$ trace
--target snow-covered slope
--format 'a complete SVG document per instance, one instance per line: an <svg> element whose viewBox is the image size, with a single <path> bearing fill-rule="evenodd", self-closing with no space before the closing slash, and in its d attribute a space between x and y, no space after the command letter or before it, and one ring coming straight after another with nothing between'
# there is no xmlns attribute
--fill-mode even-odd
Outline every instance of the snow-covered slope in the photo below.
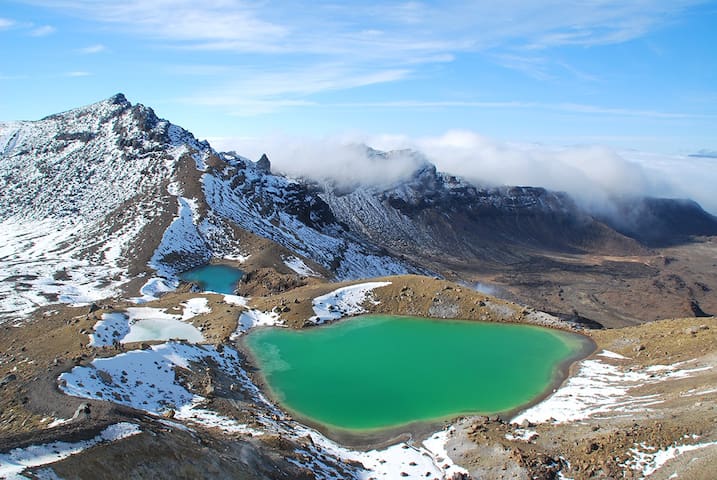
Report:
<svg viewBox="0 0 717 480"><path fill-rule="evenodd" d="M341 280L404 273L415 271L402 262L383 253L360 236L353 233L338 222L326 204L299 182L268 172L268 162L253 163L231 153L220 155L224 163L201 179L211 219L228 219L247 230L276 242L290 250L313 260L335 273L337 279Z"/></svg>
<svg viewBox="0 0 717 480"><path fill-rule="evenodd" d="M271 174L267 158L255 164L234 154L220 154L181 128L157 117L151 108L132 104L121 93L107 100L33 122L0 123L0 318L7 318L50 302L89 302L110 296L137 292L121 292L121 286L136 276L160 276L165 286L174 284L178 272L216 258L240 258L243 251L237 236L237 227L274 241L300 255L316 261L341 279L409 272L411 268L374 248L366 239L351 233L338 223L324 202L297 182Z"/></svg>
<svg viewBox="0 0 717 480"><path fill-rule="evenodd" d="M166 186L181 155L197 148L208 148L187 135L173 134L174 127L156 117L152 110L139 105L133 107L121 94L105 101L33 122L20 122L0 125L0 234L2 274L0 281L0 315L22 312L49 301L87 302L118 293L118 286L125 281L137 241L145 229L158 223L169 207Z"/></svg>

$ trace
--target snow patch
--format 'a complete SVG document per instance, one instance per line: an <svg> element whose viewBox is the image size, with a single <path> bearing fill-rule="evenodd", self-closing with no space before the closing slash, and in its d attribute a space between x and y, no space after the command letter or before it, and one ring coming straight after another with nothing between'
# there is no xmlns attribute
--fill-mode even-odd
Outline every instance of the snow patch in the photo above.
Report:
<svg viewBox="0 0 717 480"><path fill-rule="evenodd" d="M436 433L423 442L424 447L432 454L435 464L441 466L442 471L444 478L452 478L457 474L461 474L470 475L467 470L455 464L449 456L446 450L446 446L449 436L453 435L455 431L454 426Z"/></svg>
<svg viewBox="0 0 717 480"><path fill-rule="evenodd" d="M687 452L715 446L717 446L717 441L688 445L673 445L664 449L660 449L641 443L629 450L632 454L632 458L626 462L624 466L636 471L641 472L643 478L651 475L671 460Z"/></svg>
<svg viewBox="0 0 717 480"><path fill-rule="evenodd" d="M304 276L312 276L317 277L322 276L316 272L306 265L304 261L299 258L295 256L290 256L283 259L285 265L299 275Z"/></svg>
<svg viewBox="0 0 717 480"><path fill-rule="evenodd" d="M236 331L230 336L230 340L234 341L240 336L244 334L251 329L258 326L273 326L282 325L283 323L278 312L266 312L254 309L250 309L242 313L239 318Z"/></svg>
<svg viewBox="0 0 717 480"><path fill-rule="evenodd" d="M203 297L199 297L190 299L183 303L184 309L182 316L182 320L186 321L198 315L203 314L207 314L211 313L211 309L208 304L208 300Z"/></svg>
<svg viewBox="0 0 717 480"><path fill-rule="evenodd" d="M8 318L26 315L39 306L60 302L76 305L86 304L117 295L119 288L126 280L124 270L109 262L96 262L81 253L79 233L83 226L73 224L72 220L60 220L56 219L36 221L31 219L10 219L0 222L0 262L3 274L0 278L0 322Z"/></svg>
<svg viewBox="0 0 717 480"><path fill-rule="evenodd" d="M114 313L103 313L102 318L93 326L94 333L90 334L89 346L96 347L110 346L117 342L121 341L130 331L128 316L122 313L116 312Z"/></svg>
<svg viewBox="0 0 717 480"><path fill-rule="evenodd" d="M194 422L203 426L218 428L230 433L241 433L262 434L257 430L204 408L206 399L200 395L192 393L178 381L175 371L179 369L191 370L195 368L202 370L208 364L230 376L250 391L256 403L269 408L273 414L280 414L266 399L252 382L242 367L238 353L229 347L224 347L221 352L210 346L169 342L164 344L152 346L149 350L136 350L108 358L96 359L88 366L79 366L59 376L60 388L65 394L85 398L107 400L158 415L171 409L175 411L175 419Z"/></svg>
<svg viewBox="0 0 717 480"><path fill-rule="evenodd" d="M250 257L250 255L232 254L228 254L230 255L225 255L223 258L227 260L236 261L240 263L245 263Z"/></svg>
<svg viewBox="0 0 717 480"><path fill-rule="evenodd" d="M218 366L229 373L234 373L234 366L238 364L236 353L228 349L220 354L212 347L208 347L178 343L166 343L153 346L147 350L136 350L108 358L97 358L88 366L78 366L60 376L60 389L66 394L84 398L108 400L159 415L169 409L178 409L185 406L192 405L194 400L204 399L193 394L175 380L175 368L190 369L190 362L199 362L209 359L215 360Z"/></svg>
<svg viewBox="0 0 717 480"><path fill-rule="evenodd" d="M62 425L72 420L70 419L55 418L54 420L50 422L47 426L47 428L54 428L54 427Z"/></svg>
<svg viewBox="0 0 717 480"><path fill-rule="evenodd" d="M629 394L631 389L649 384L654 384L669 379L686 378L698 372L706 370L710 367L683 368L687 362L678 363L671 365L661 365L651 366L641 370L634 370L624 366L612 365L595 358L581 361L577 374L570 378L556 391L546 399L514 417L510 422L521 425L526 420L535 423L545 422L553 420L561 423L579 420L613 412L627 413L647 410L651 404L661 403L657 395L634 396Z"/></svg>
<svg viewBox="0 0 717 480"><path fill-rule="evenodd" d="M346 316L357 315L367 312L362 305L367 301L371 299L373 290L377 288L386 286L391 284L391 282L368 282L340 288L322 296L317 297L312 301L312 305L315 315L308 320L312 323L320 324L330 321L334 321Z"/></svg>
<svg viewBox="0 0 717 480"><path fill-rule="evenodd" d="M176 269L165 264L164 260L173 256L187 256L193 258L200 256L207 260L211 257L208 247L195 222L199 215L196 200L183 197L177 197L178 205L178 213L176 217L164 233L161 240L148 265L157 271L158 275L176 282Z"/></svg>
<svg viewBox="0 0 717 480"><path fill-rule="evenodd" d="M201 332L195 326L183 322L174 318L149 318L142 320L138 320L130 324L130 331L121 341L122 344L126 343L146 341L164 341L174 339L178 339L185 340L192 343L199 343L205 340Z"/></svg>
<svg viewBox="0 0 717 480"><path fill-rule="evenodd" d="M717 393L717 388L708 388L710 389L705 389L701 390L697 389L691 389L687 391L680 394L681 397L701 396L706 395L712 395L716 393Z"/></svg>
<svg viewBox="0 0 717 480"><path fill-rule="evenodd" d="M113 442L141 433L140 427L132 423L122 422L108 427L92 439L76 442L65 442L61 441L15 449L0 455L0 477L7 479L26 479L21 474L27 468L35 467L56 462L99 444Z"/></svg>
<svg viewBox="0 0 717 480"><path fill-rule="evenodd" d="M401 478L414 479L439 478L450 478L457 473L468 473L465 469L454 464L445 450L445 445L448 438L454 431L453 427L436 433L423 442L423 446L415 446L404 442L393 445L381 450L355 451L343 447L313 431L306 430L306 434L310 435L315 445L332 455L347 462L359 462L366 470L357 476L362 479L371 478ZM324 478L342 478L344 477L328 475ZM318 466L314 463L307 466L314 468Z"/></svg>
<svg viewBox="0 0 717 480"><path fill-rule="evenodd" d="M197 399L192 404L183 406L175 413L175 418L188 420L201 425L206 428L216 428L228 433L249 434L253 436L263 435L265 433L256 429L232 419L223 416L213 411L201 408L202 401Z"/></svg>
<svg viewBox="0 0 717 480"><path fill-rule="evenodd" d="M249 298L237 295L224 295L223 299L225 303L238 306L247 307Z"/></svg>
<svg viewBox="0 0 717 480"><path fill-rule="evenodd" d="M363 465L364 471L358 473L357 477L362 479L379 478L395 479L404 478L411 480L431 478L450 478L456 473L468 473L465 469L454 464L447 454L445 447L446 441L452 430L438 432L425 441L422 446L415 446L404 442L396 444L380 450L356 451L343 447L311 430L297 431L297 436L309 435L316 446L331 455L345 462L357 462ZM316 460L309 460L304 466L315 472L323 472L322 478L341 479L346 478L338 474L330 472L326 465Z"/></svg>
<svg viewBox="0 0 717 480"><path fill-rule="evenodd" d="M614 352L613 352L606 350L604 350L599 353L596 355L608 358L624 360L625 359L629 359L629 358Z"/></svg>
<svg viewBox="0 0 717 480"><path fill-rule="evenodd" d="M141 297L134 297L129 300L139 304L157 300L164 293L172 291L176 289L179 283L177 280L171 280L164 278L156 277L152 277L141 287L140 292Z"/></svg>

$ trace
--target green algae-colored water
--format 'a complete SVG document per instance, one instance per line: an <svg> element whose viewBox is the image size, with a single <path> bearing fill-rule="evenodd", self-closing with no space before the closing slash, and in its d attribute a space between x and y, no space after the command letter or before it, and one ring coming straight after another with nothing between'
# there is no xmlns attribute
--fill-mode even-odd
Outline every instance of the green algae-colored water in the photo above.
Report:
<svg viewBox="0 0 717 480"><path fill-rule="evenodd" d="M207 264L182 273L180 276L182 280L192 282L197 282L204 291L208 291L225 294L233 294L237 283L243 275L242 271L236 268L226 265L218 264Z"/></svg>
<svg viewBox="0 0 717 480"><path fill-rule="evenodd" d="M509 411L536 400L562 378L567 364L586 354L589 347L585 337L565 332L530 326L455 320L435 320L413 317L369 315L300 331L281 328L256 329L247 336L246 343L273 397L285 408L297 416L331 429L354 430L372 430L392 428L418 421L432 421L473 413L487 414Z"/></svg>

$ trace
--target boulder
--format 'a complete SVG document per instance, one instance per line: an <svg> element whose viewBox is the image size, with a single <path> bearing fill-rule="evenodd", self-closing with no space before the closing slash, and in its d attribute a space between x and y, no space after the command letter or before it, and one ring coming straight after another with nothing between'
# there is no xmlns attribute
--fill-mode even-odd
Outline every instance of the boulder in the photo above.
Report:
<svg viewBox="0 0 717 480"><path fill-rule="evenodd" d="M71 420L85 419L90 417L91 413L91 409L89 403L83 402L77 408Z"/></svg>
<svg viewBox="0 0 717 480"><path fill-rule="evenodd" d="M0 388L4 387L13 381L17 380L17 378L16 374L11 373L3 377L0 381Z"/></svg>

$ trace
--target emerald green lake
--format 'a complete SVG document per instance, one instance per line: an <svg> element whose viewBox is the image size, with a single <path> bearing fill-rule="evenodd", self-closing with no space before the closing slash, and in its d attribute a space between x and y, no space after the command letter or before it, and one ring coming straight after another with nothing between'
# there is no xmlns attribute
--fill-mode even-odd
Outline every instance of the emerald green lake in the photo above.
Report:
<svg viewBox="0 0 717 480"><path fill-rule="evenodd" d="M180 274L180 278L185 281L198 283L202 290L225 294L233 294L237 283L243 275L242 271L236 268L226 265L218 264L207 264Z"/></svg>
<svg viewBox="0 0 717 480"><path fill-rule="evenodd" d="M411 317L368 315L302 331L280 328L256 329L247 336L245 342L272 396L286 409L296 416L328 428L348 430L371 430L392 428L418 421L433 421L465 414L506 412L535 401L563 377L568 363L587 354L592 347L585 337L565 332L530 326L455 320L435 320Z"/></svg>

